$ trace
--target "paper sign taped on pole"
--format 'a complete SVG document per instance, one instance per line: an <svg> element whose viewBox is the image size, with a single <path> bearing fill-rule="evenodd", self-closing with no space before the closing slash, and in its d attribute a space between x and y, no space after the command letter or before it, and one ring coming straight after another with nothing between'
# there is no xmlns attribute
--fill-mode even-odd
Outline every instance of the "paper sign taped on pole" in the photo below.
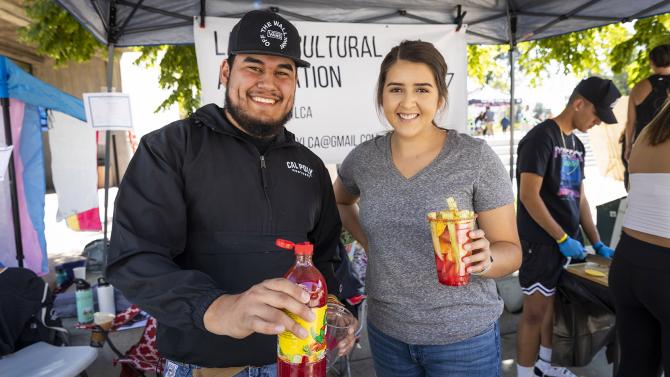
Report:
<svg viewBox="0 0 670 377"><path fill-rule="evenodd" d="M381 63L386 54L403 40L421 40L433 43L444 56L448 66L447 80L449 93L446 113L437 119L439 126L467 132L467 92L466 88L467 68L465 27L456 32L456 25L396 25L291 21L297 28L302 38L301 44L302 58L312 64L310 68L297 68L298 83L293 111L293 118L286 127L296 135L297 141L308 147L327 163L340 163L355 146L392 128L378 116L375 98L377 80ZM202 91L201 96L203 104L214 103L220 106L224 105L225 87L219 84L219 69L223 60L227 58L228 36L238 19L207 17L204 29L198 20L194 23L194 36Z"/></svg>
<svg viewBox="0 0 670 377"><path fill-rule="evenodd" d="M83 95L87 124L94 129L99 131L110 130L128 130L132 129L132 119L129 94L109 92L99 92L97 93L84 93Z"/></svg>

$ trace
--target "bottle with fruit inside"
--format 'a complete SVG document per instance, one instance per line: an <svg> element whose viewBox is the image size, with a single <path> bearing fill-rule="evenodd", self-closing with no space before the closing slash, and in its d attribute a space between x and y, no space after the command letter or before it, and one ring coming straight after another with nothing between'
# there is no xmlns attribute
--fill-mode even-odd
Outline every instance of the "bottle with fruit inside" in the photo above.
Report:
<svg viewBox="0 0 670 377"><path fill-rule="evenodd" d="M286 312L289 316L306 330L309 335L304 339L299 338L289 331L285 331L278 336L277 359L277 367L278 377L326 377L326 342L325 337L326 327L327 287L324 277L312 263L313 245L307 242L296 244L289 241L278 239L276 243L278 247L294 251L296 259L294 266L286 273L285 278L299 285L310 294L310 300L308 304L315 316L314 320L310 322L306 321L292 313Z"/></svg>

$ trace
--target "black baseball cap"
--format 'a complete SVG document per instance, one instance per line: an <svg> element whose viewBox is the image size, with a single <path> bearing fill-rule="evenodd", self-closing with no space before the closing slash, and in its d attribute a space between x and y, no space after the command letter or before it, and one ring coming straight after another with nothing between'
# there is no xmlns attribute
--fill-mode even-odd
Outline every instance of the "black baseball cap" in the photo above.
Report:
<svg viewBox="0 0 670 377"><path fill-rule="evenodd" d="M614 105L621 96L621 94L612 81L598 77L593 76L583 80L576 86L575 91L595 106L598 117L604 122L608 124L613 124L618 122L613 112Z"/></svg>
<svg viewBox="0 0 670 377"><path fill-rule="evenodd" d="M310 67L309 63L301 59L300 42L300 36L295 26L275 12L268 10L254 10L245 14L233 28L229 35L228 54L258 54L280 56L292 59L298 67Z"/></svg>

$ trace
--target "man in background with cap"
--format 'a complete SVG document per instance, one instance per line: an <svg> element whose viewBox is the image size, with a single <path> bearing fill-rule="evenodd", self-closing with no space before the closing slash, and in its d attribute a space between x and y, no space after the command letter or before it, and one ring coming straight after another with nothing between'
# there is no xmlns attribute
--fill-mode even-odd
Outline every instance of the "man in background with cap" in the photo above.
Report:
<svg viewBox="0 0 670 377"><path fill-rule="evenodd" d="M229 36L228 56L221 66L220 81L226 88L224 108L209 104L199 109L187 119L175 122L143 137L120 186L117 198L106 274L111 282L133 302L158 319L157 343L160 354L168 360L165 367L165 376L201 375L205 368L226 368L224 375L275 376L277 334L287 330L302 338L307 337L306 331L283 311L289 311L308 321L314 320L314 315L308 306L310 295L299 286L281 277L294 265L294 254L275 246L275 240L281 238L296 242L309 241L315 245L314 263L324 276L330 293L340 292L333 265L339 262L336 251L341 225L328 172L321 160L293 137L283 126L291 117L297 81L297 68L310 66L301 59L299 34L292 24L274 12L253 11L246 14L234 27ZM353 330L349 338L340 344L340 354L348 351L354 345Z"/></svg>
<svg viewBox="0 0 670 377"><path fill-rule="evenodd" d="M615 102L621 95L612 81L590 76L578 84L569 99L567 106L558 116L540 123L527 133L519 143L518 148L517 172L518 198L517 224L522 245L523 258L519 274L519 280L524 294L523 313L517 332L517 368L519 377L540 376L576 376L566 368L551 366L553 326L553 306L556 287L564 265L575 259L580 260L585 258L581 229L583 229L597 253L609 258L614 254L613 250L602 243L593 221L583 185L585 153L584 145L574 134L575 129L584 132L603 122L609 124L617 122L612 110Z"/></svg>

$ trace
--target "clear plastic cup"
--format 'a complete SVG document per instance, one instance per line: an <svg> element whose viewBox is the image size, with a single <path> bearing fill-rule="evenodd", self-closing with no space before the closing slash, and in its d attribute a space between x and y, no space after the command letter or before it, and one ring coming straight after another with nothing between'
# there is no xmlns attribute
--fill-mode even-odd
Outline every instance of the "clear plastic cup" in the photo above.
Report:
<svg viewBox="0 0 670 377"><path fill-rule="evenodd" d="M466 271L469 264L463 263L462 258L472 253L463 248L464 244L470 242L469 232L475 228L476 215L472 216L462 217L456 215L452 216L445 216L448 211L435 211L428 214L428 219L430 226L434 249L438 280L441 284L449 286L462 286L468 284L470 274Z"/></svg>
<svg viewBox="0 0 670 377"><path fill-rule="evenodd" d="M330 369L335 363L339 359L337 346L341 341L347 337L350 327L354 324L356 320L352 313L342 305L335 303L328 303L326 315L327 327L326 333L327 355L327 368Z"/></svg>

